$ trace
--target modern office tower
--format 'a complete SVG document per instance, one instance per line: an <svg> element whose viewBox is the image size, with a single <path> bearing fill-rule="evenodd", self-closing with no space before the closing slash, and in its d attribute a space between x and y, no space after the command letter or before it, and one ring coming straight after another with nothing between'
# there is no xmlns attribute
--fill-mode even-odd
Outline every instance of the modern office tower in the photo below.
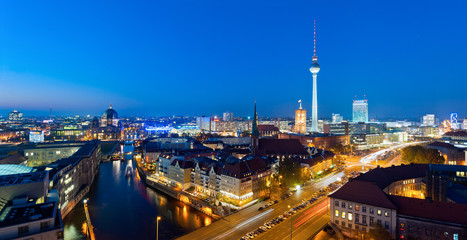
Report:
<svg viewBox="0 0 467 240"><path fill-rule="evenodd" d="M422 121L422 125L425 126L435 126L435 115L433 114L425 114L427 115L423 116Z"/></svg>
<svg viewBox="0 0 467 240"><path fill-rule="evenodd" d="M295 122L294 131L302 134L306 132L306 110L302 108L301 100L297 101L300 103L299 109L295 111Z"/></svg>
<svg viewBox="0 0 467 240"><path fill-rule="evenodd" d="M362 122L368 122L368 102L365 98L364 100L354 100L353 103L353 120L351 120L355 123Z"/></svg>
<svg viewBox="0 0 467 240"><path fill-rule="evenodd" d="M462 125L464 126L462 128L465 130L467 130L467 118L464 118L463 123Z"/></svg>
<svg viewBox="0 0 467 240"><path fill-rule="evenodd" d="M313 75L313 85L312 106L312 126L311 131L314 132L318 132L318 115L317 94L317 74L320 70L320 66L317 62L316 47L316 26L315 28L316 19L314 22L314 49L313 53L314 53L312 60L312 64L309 70Z"/></svg>
<svg viewBox="0 0 467 240"><path fill-rule="evenodd" d="M332 123L341 123L343 121L343 117L339 114L334 114L333 112L332 117Z"/></svg>
<svg viewBox="0 0 467 240"><path fill-rule="evenodd" d="M19 121L23 120L23 113L16 110L15 110L9 113L9 120L12 121Z"/></svg>
<svg viewBox="0 0 467 240"><path fill-rule="evenodd" d="M226 121L233 121L234 119L233 113L231 112L224 112L223 115L223 120Z"/></svg>

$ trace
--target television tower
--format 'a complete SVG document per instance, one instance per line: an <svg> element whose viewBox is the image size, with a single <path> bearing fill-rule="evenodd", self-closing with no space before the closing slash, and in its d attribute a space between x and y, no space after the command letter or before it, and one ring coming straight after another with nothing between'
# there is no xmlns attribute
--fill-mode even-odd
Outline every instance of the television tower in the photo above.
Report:
<svg viewBox="0 0 467 240"><path fill-rule="evenodd" d="M314 48L312 62L310 69L309 69L313 76L313 85L312 106L312 126L311 131L314 132L318 132L318 115L317 94L317 74L320 70L320 66L317 62L316 49L316 20L314 20Z"/></svg>

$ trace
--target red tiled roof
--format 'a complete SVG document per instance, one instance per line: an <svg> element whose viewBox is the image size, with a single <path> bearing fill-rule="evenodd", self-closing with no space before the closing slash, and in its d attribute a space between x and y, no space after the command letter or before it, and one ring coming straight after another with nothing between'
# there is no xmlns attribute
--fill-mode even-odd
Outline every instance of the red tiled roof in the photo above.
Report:
<svg viewBox="0 0 467 240"><path fill-rule="evenodd" d="M232 177L240 178L244 178L245 174L251 173L252 174L261 172L265 171L269 169L269 167L265 160L260 157L252 157L254 158L239 161L235 163L232 164L228 163L225 165L223 173Z"/></svg>
<svg viewBox="0 0 467 240"><path fill-rule="evenodd" d="M308 153L305 149L301 143L299 139L259 139L258 150L258 154L263 155L273 154L282 155L286 154L295 155L308 155Z"/></svg>
<svg viewBox="0 0 467 240"><path fill-rule="evenodd" d="M423 199L412 198L392 195L387 197L396 205L398 210L398 214L406 215L428 219L436 220L440 221L460 224L467 225L467 205L445 202L439 202L435 201L429 202Z"/></svg>
<svg viewBox="0 0 467 240"><path fill-rule="evenodd" d="M397 207L389 200L387 196L375 183L355 180L352 180L346 184L334 193L329 196L330 197L359 203L391 209L397 209Z"/></svg>
<svg viewBox="0 0 467 240"><path fill-rule="evenodd" d="M277 131L278 133L279 129L276 126L272 125L258 125L258 129L260 132L263 131Z"/></svg>

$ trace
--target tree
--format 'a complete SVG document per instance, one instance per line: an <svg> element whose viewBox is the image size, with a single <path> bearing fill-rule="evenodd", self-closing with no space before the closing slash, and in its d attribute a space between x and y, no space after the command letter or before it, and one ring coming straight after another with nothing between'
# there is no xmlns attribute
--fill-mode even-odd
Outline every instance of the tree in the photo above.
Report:
<svg viewBox="0 0 467 240"><path fill-rule="evenodd" d="M280 162L276 168L277 174L278 172L278 180L282 185L282 187L286 187L288 188L293 187L299 184L302 184L305 180L302 172L302 168L299 162L296 161L290 158L285 158L284 160Z"/></svg>
<svg viewBox="0 0 467 240"><path fill-rule="evenodd" d="M443 164L445 161L444 157L439 154L438 150L433 149L429 149L425 147L419 146L409 146L402 149L402 159L410 163L425 164Z"/></svg>
<svg viewBox="0 0 467 240"><path fill-rule="evenodd" d="M390 233L380 224L377 223L373 226L375 227L368 232L370 238L377 240L390 240L392 239Z"/></svg>

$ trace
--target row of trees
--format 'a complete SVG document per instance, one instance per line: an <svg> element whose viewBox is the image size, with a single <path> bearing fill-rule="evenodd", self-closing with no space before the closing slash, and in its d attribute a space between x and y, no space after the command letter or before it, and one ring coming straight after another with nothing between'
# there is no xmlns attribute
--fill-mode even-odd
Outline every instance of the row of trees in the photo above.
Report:
<svg viewBox="0 0 467 240"><path fill-rule="evenodd" d="M429 149L425 147L417 145L418 146L409 146L402 149L402 159L410 163L423 164L443 164L445 161L444 157L439 154L438 150L434 149Z"/></svg>

